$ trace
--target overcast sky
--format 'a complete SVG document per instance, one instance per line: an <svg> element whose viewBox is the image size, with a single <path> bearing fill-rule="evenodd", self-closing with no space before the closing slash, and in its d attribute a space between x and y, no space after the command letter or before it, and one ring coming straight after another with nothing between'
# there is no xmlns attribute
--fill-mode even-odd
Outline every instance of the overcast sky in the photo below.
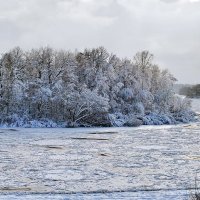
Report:
<svg viewBox="0 0 200 200"><path fill-rule="evenodd" d="M121 57L125 57L132 58L137 51L148 50L155 55L155 62L163 68L167 68L173 73L180 83L200 83L200 0L0 0L0 53L7 51L14 47L19 46L24 49L30 49L48 45L53 48L71 50L103 46L107 48L109 52L112 52Z"/></svg>

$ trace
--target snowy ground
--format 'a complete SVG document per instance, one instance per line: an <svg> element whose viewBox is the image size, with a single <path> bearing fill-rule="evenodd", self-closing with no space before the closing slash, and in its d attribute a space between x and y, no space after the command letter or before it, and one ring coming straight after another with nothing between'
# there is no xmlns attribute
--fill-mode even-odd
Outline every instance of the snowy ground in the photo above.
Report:
<svg viewBox="0 0 200 200"><path fill-rule="evenodd" d="M47 129L0 129L0 200L37 199L59 200L76 199L155 199L187 199L190 192L186 189L194 187L194 181L196 174L200 174L200 154L199 150L200 122L187 125L169 126L145 126L137 128L117 128ZM200 112L200 105L197 100L195 106Z"/></svg>

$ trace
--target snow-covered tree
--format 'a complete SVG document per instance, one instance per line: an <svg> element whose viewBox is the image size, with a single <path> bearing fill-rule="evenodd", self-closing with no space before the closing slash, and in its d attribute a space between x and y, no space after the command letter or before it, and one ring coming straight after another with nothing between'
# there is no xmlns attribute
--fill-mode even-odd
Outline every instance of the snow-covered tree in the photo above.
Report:
<svg viewBox="0 0 200 200"><path fill-rule="evenodd" d="M173 86L176 80L167 70L161 70L158 66L153 63L153 55L147 51L138 52L135 56L133 60L127 59L121 59L114 55L108 53L106 49L102 47L90 49L86 49L82 52L73 52L61 50L57 51L47 47L24 52L18 47L4 54L0 58L0 120L1 124L8 124L37 126L36 121L41 121L42 127L48 122L50 127L65 124L65 126L77 126L81 125L92 126L133 126L143 124L153 124L174 123L177 121L186 121L192 119L192 115L189 102L174 95Z"/></svg>

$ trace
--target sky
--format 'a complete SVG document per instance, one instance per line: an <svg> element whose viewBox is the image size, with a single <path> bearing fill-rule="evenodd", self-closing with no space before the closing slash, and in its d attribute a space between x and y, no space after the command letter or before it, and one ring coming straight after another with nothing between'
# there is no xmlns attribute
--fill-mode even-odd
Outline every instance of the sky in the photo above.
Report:
<svg viewBox="0 0 200 200"><path fill-rule="evenodd" d="M138 51L147 50L154 54L154 62L162 68L167 68L177 78L179 83L187 83L191 84L200 83L200 0L0 0L0 52L1 54L17 46L27 50L33 48L38 48L44 46L49 46L56 49L75 50L82 50L85 48L91 48L103 46L110 52L115 54L122 58L125 57L132 59Z"/></svg>

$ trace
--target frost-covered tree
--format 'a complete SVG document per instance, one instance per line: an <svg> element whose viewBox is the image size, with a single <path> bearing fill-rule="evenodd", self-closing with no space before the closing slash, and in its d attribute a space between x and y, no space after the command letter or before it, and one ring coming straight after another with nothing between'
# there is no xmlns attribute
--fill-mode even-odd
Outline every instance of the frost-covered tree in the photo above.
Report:
<svg viewBox="0 0 200 200"><path fill-rule="evenodd" d="M23 126L46 126L50 127L61 126L133 126L143 124L160 124L175 123L179 121L185 122L192 119L192 113L189 108L191 103L174 95L173 86L176 80L167 70L161 70L158 66L153 63L153 55L147 51L138 52L135 56L133 60L127 59L121 59L114 55L108 53L106 49L102 47L90 49L86 49L82 52L72 52L61 50L57 51L47 47L24 52L20 48L16 48L2 55L0 59L0 121L2 125Z"/></svg>

